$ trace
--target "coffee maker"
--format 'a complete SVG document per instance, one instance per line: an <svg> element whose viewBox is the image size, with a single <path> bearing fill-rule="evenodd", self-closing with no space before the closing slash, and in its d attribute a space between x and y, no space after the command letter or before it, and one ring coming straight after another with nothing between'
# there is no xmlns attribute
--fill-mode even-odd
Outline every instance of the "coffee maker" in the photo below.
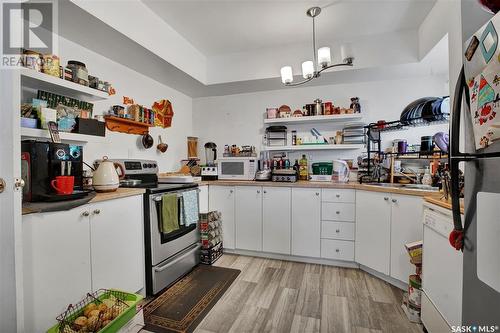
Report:
<svg viewBox="0 0 500 333"><path fill-rule="evenodd" d="M83 150L82 146L71 145L62 143L42 142L30 140L26 140L21 142L21 167L22 177L25 183L23 190L23 201L33 202L38 201L59 201L79 198L85 196L89 191L83 191ZM63 175L62 164L66 166L72 165L68 169L64 171L65 175L69 175L74 176L74 189L73 194L63 195L58 195L50 184L55 177Z"/></svg>
<svg viewBox="0 0 500 333"><path fill-rule="evenodd" d="M212 142L207 142L204 146L205 149L206 165L201 168L201 172L202 180L218 180L218 170L215 162L217 158L217 145Z"/></svg>

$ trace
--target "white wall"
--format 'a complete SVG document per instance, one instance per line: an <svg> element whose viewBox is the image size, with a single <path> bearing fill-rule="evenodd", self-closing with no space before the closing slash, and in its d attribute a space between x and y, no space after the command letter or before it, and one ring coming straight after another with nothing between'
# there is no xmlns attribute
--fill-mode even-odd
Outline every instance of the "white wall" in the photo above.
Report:
<svg viewBox="0 0 500 333"><path fill-rule="evenodd" d="M225 144L248 145L254 145L260 150L262 139L262 135L265 129L263 122L265 109L269 107L278 107L283 104L287 104L294 110L318 98L324 101L333 101L334 105L348 107L352 96L360 96L364 122L368 123L382 119L389 121L398 119L403 108L412 101L418 98L426 96L438 96L447 94L446 78L435 76L430 77L334 85L296 88L263 92L214 97L199 98L193 100L193 130L200 139L200 151L205 142L212 141L216 143L221 154ZM447 131L447 125L435 125L437 126L416 128L408 131L388 133L384 134L384 138L387 143L394 138L407 138L409 143L419 143L421 135L431 135L440 130ZM311 157L316 160L339 158L354 158L366 150L362 150L343 152L315 152ZM332 134L343 126L325 125L315 126L323 134ZM297 129L299 135L308 132L311 126L303 126ZM289 155L293 159L298 157L299 153Z"/></svg>
<svg viewBox="0 0 500 333"><path fill-rule="evenodd" d="M60 56L64 65L71 59L80 60L86 64L90 74L106 80L112 83L118 94L107 100L94 103L94 114L104 114L113 104L122 104L122 96L128 96L134 98L135 102L150 107L156 100L167 99L172 102L174 113L172 128L165 129L157 127L149 129L155 141L154 146L147 150L143 148L140 142L141 136L120 133L107 130L105 143L101 144L89 143L84 147L84 158L87 163L106 155L112 158L132 158L153 159L159 162L160 172L176 170L180 167L180 160L186 157L187 153L186 142L186 137L192 134L192 99L185 95L167 86L161 84L124 66L65 39L60 38L59 43ZM164 154L159 153L156 149L159 133L169 146L168 151Z"/></svg>

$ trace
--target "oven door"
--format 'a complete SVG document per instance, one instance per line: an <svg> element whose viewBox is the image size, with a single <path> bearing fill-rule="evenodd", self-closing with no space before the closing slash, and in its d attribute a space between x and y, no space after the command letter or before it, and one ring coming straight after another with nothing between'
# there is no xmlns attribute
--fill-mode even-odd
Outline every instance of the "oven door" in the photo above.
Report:
<svg viewBox="0 0 500 333"><path fill-rule="evenodd" d="M173 256L196 243L200 242L200 235L197 223L189 226L181 226L179 230L166 234L160 232L159 224L161 220L159 218L157 205L161 203L161 198L163 194L150 195L149 205L150 213L150 226L151 256L152 266L158 265L160 263ZM179 220L180 222L182 193L188 191L197 190L192 188L185 191L177 191L179 210Z"/></svg>

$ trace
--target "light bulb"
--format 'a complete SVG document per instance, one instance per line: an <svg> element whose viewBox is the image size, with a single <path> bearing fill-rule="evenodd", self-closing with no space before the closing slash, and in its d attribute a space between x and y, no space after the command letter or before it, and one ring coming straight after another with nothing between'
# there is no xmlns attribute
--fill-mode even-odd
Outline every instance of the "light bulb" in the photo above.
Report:
<svg viewBox="0 0 500 333"><path fill-rule="evenodd" d="M311 78L313 76L314 72L314 65L312 61L306 61L302 63L302 73L304 78L307 79Z"/></svg>
<svg viewBox="0 0 500 333"><path fill-rule="evenodd" d="M347 62L348 59L353 60L354 58L353 50L352 49L352 45L349 43L341 45L341 59L343 62Z"/></svg>
<svg viewBox="0 0 500 333"><path fill-rule="evenodd" d="M292 67L290 66L285 66L281 68L281 77L283 84L288 84L292 82L293 82L293 78Z"/></svg>
<svg viewBox="0 0 500 333"><path fill-rule="evenodd" d="M318 62L323 68L328 66L331 62L331 58L330 49L329 47L322 47L318 49Z"/></svg>

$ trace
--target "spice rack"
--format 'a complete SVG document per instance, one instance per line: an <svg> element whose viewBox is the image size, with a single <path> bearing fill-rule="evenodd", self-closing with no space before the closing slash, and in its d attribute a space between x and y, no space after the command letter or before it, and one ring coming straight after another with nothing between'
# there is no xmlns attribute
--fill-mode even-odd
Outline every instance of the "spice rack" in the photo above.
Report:
<svg viewBox="0 0 500 333"><path fill-rule="evenodd" d="M143 135L149 133L149 128L154 126L154 125L124 118L113 116L106 116L104 117L107 129L111 131L119 132L129 134Z"/></svg>

